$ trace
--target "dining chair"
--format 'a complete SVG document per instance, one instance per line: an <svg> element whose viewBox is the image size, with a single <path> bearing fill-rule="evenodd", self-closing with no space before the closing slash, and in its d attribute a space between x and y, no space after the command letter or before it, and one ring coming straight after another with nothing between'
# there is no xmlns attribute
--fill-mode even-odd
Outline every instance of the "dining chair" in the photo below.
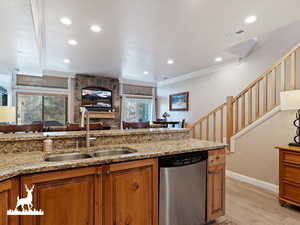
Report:
<svg viewBox="0 0 300 225"><path fill-rule="evenodd" d="M36 132L42 132L43 130L43 124L41 123L34 123L36 124L22 125L0 125L0 133L9 133L24 132L26 133L31 132L35 133Z"/></svg>
<svg viewBox="0 0 300 225"><path fill-rule="evenodd" d="M150 122L127 122L123 121L122 124L123 122L123 129L137 129L150 128Z"/></svg>
<svg viewBox="0 0 300 225"><path fill-rule="evenodd" d="M185 128L185 119L183 119L181 123L181 128Z"/></svg>

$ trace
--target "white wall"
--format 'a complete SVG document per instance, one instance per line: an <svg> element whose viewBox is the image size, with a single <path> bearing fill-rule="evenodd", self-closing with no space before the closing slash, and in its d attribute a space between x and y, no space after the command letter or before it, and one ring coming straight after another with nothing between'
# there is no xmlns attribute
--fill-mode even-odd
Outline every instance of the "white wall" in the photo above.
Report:
<svg viewBox="0 0 300 225"><path fill-rule="evenodd" d="M8 93L8 105L11 106L12 104L12 76L9 74L0 74L0 86L5 87L3 88L7 89Z"/></svg>
<svg viewBox="0 0 300 225"><path fill-rule="evenodd" d="M161 87L158 85L157 94L158 92L158 115L161 116L165 111L169 112L172 120L182 120L184 117L188 123L192 123L219 105L226 101L226 96L235 96L245 87L250 83L270 66L273 64L292 48L300 42L300 22L296 22L292 24L264 35L258 38L258 43L253 52L248 57L243 59L238 65L227 66L214 73L207 74L201 77L183 81L165 86ZM185 91L190 91L190 108L189 112L170 112L168 110L168 95ZM199 70L199 75L202 73Z"/></svg>
<svg viewBox="0 0 300 225"><path fill-rule="evenodd" d="M258 126L250 130L236 139L235 146L235 153L227 155L227 169L231 171L269 183L278 185L279 169L278 150L275 149L276 146L284 146L293 141L293 137L295 136L296 130L293 124L295 117L296 110L292 111L280 111L272 117L268 119Z"/></svg>
<svg viewBox="0 0 300 225"><path fill-rule="evenodd" d="M258 38L259 42L250 56L242 60L240 64L226 67L217 71L195 79L187 80L162 87L158 86L159 110L160 116L163 112L168 111L168 95L175 93L186 91L190 92L190 112L170 112L171 119L178 120L186 118L188 123L192 123L225 101L227 96L235 96L258 76L295 46L300 43L300 21L286 27ZM278 151L275 150L275 146L282 145L286 145L291 142L295 132L292 122L295 116L293 111L289 112L281 112L276 115L237 139L235 147L235 153L231 154L227 157L227 169L243 175L274 184L278 184ZM299 75L298 77L298 85L299 87Z"/></svg>

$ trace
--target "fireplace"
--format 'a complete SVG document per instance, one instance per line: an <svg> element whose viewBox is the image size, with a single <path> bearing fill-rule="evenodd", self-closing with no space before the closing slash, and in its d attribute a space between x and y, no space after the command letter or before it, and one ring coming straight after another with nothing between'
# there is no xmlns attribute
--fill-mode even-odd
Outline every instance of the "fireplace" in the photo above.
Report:
<svg viewBox="0 0 300 225"><path fill-rule="evenodd" d="M75 78L74 103L74 119L77 124L80 120L80 107L85 106L89 111L102 112L110 112L114 111L114 118L98 119L90 119L94 122L103 122L105 126L108 126L114 128L120 128L120 105L121 105L119 89L119 80L114 78L78 74Z"/></svg>

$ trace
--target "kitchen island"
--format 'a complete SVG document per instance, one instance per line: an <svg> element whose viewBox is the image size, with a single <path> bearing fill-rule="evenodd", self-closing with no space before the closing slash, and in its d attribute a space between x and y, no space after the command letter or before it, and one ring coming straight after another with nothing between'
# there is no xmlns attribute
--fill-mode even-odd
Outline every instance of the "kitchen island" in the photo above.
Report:
<svg viewBox="0 0 300 225"><path fill-rule="evenodd" d="M123 143L117 142L104 145L96 145L90 148L60 148L52 153L47 153L37 150L25 148L29 151L11 150L7 149L0 154L0 219L1 225L30 225L34 224L39 225L121 225L125 224L130 225L158 225L158 209L159 183L158 158L162 156L179 154L191 152L208 151L208 164L207 171L208 175L207 192L207 222L211 221L224 214L224 193L225 157L224 144L198 140L190 138L188 129L150 129L142 131L115 131L122 135ZM45 210L45 216L6 216L6 209L15 209L17 196L26 197L25 183L30 189L34 184L33 201L34 208ZM93 155L94 151L128 149L132 150L131 154L111 155L73 160L57 161L44 161L49 154L60 154L74 152ZM108 133L93 134L101 139L112 138ZM132 135L143 135L148 137L138 139L132 144ZM85 135L72 133L69 137ZM163 138L158 138L160 131ZM42 138L40 133L35 138ZM154 133L154 138L149 137ZM176 139L172 138L175 133Z"/></svg>

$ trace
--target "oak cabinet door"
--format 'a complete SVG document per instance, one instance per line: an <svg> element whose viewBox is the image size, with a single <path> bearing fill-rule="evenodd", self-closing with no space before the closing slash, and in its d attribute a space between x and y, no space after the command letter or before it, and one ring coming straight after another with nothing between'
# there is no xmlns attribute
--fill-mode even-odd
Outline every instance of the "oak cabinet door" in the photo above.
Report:
<svg viewBox="0 0 300 225"><path fill-rule="evenodd" d="M225 215L225 150L216 150L209 152L208 160L208 168L207 191L207 221L212 221L216 219L221 216Z"/></svg>
<svg viewBox="0 0 300 225"><path fill-rule="evenodd" d="M17 198L19 191L19 182L18 178L13 178L8 180L0 182L0 224L3 225L18 225L19 223L19 216L8 216L7 214L7 210L11 209L15 209Z"/></svg>
<svg viewBox="0 0 300 225"><path fill-rule="evenodd" d="M149 160L144 160L125 163L114 164L109 166L106 168L105 187L104 191L106 196L105 205L105 225L157 225L158 221L157 215L158 213L158 174L157 159L151 159Z"/></svg>
<svg viewBox="0 0 300 225"><path fill-rule="evenodd" d="M33 197L33 207L38 210L40 209L44 211L44 216L27 216L21 218L21 224L24 225L101 225L102 217L101 207L102 203L102 185L101 168L91 167L86 168L38 174L28 176L21 177L21 189L24 197L26 193L24 186L26 184L30 189L34 184Z"/></svg>

